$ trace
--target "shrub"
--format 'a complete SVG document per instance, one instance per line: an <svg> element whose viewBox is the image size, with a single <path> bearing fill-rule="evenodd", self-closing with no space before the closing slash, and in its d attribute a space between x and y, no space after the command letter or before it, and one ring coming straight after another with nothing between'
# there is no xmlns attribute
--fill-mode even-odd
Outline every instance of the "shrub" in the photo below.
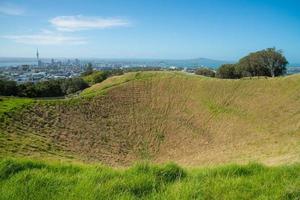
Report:
<svg viewBox="0 0 300 200"><path fill-rule="evenodd" d="M203 68L198 68L195 73L195 74L200 75L206 76L209 77L215 77L216 73L214 70L207 68L201 67Z"/></svg>
<svg viewBox="0 0 300 200"><path fill-rule="evenodd" d="M50 81L45 81L39 82L35 84L35 88L37 97L48 97L63 96L64 94L62 90L61 89L61 84L64 82L61 80L48 80Z"/></svg>
<svg viewBox="0 0 300 200"><path fill-rule="evenodd" d="M108 78L110 74L109 71L94 71L94 72L88 75L83 77L83 78L87 83L91 85L102 82L103 81Z"/></svg>
<svg viewBox="0 0 300 200"><path fill-rule="evenodd" d="M15 81L6 80L4 79L0 79L0 95L8 96L15 95L16 95L17 91L17 85Z"/></svg>
<svg viewBox="0 0 300 200"><path fill-rule="evenodd" d="M240 76L237 70L237 66L234 64L225 64L221 66L217 71L217 77L227 79L233 79L240 78Z"/></svg>
<svg viewBox="0 0 300 200"><path fill-rule="evenodd" d="M61 86L62 94L66 95L71 94L84 89L88 87L88 83L86 82L81 78L73 78L69 79L66 79L62 81Z"/></svg>
<svg viewBox="0 0 300 200"><path fill-rule="evenodd" d="M29 82L22 84L18 85L17 90L17 96L24 97L37 97L38 95L37 96L37 91L34 83L30 82Z"/></svg>

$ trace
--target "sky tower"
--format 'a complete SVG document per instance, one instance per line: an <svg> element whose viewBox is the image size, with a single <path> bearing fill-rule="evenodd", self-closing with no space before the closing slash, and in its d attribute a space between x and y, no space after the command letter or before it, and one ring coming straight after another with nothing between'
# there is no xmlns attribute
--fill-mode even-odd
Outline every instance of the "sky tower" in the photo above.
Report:
<svg viewBox="0 0 300 200"><path fill-rule="evenodd" d="M36 54L37 57L38 67L41 67L42 66L42 62L39 57L39 53L38 48Z"/></svg>
<svg viewBox="0 0 300 200"><path fill-rule="evenodd" d="M39 55L38 48L36 53L37 59L38 62L39 60Z"/></svg>

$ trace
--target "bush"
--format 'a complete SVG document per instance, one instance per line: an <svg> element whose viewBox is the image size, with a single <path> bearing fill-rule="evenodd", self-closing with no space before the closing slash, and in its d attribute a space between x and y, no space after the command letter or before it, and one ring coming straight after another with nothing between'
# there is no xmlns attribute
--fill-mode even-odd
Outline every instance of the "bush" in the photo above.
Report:
<svg viewBox="0 0 300 200"><path fill-rule="evenodd" d="M61 84L61 88L62 94L66 95L71 94L84 89L88 87L88 83L86 82L81 78L70 78L72 79L67 79L63 80Z"/></svg>
<svg viewBox="0 0 300 200"><path fill-rule="evenodd" d="M87 83L91 85L102 82L103 81L109 77L110 76L110 72L108 71L94 71L93 73L83 77L83 78Z"/></svg>
<svg viewBox="0 0 300 200"><path fill-rule="evenodd" d="M202 68L204 67L197 69L195 73L195 74L200 75L206 76L209 77L215 77L216 73L214 70L207 68Z"/></svg>
<svg viewBox="0 0 300 200"><path fill-rule="evenodd" d="M48 80L50 81L45 81L39 82L35 84L35 88L37 97L50 97L63 96L65 93L61 90L61 86L64 81L62 80Z"/></svg>
<svg viewBox="0 0 300 200"><path fill-rule="evenodd" d="M227 79L233 79L240 78L240 75L237 70L237 66L234 64L225 64L221 66L217 71L217 77Z"/></svg>
<svg viewBox="0 0 300 200"><path fill-rule="evenodd" d="M0 79L0 95L7 96L16 95L17 93L17 85L15 81L6 80L4 79Z"/></svg>
<svg viewBox="0 0 300 200"><path fill-rule="evenodd" d="M6 96L15 95L13 96L26 97L34 98L39 97L57 97L67 95L84 89L88 87L88 84L81 78L68 78L70 79L49 80L36 83L29 82L18 85L13 81L0 80L0 95Z"/></svg>
<svg viewBox="0 0 300 200"><path fill-rule="evenodd" d="M17 90L17 96L24 97L37 97L37 91L34 83L30 82L26 83L18 85Z"/></svg>

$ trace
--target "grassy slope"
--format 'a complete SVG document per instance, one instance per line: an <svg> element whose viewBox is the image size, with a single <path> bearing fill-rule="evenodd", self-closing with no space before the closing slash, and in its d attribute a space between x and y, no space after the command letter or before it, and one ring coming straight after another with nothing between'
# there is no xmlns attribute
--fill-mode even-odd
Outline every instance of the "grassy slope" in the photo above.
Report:
<svg viewBox="0 0 300 200"><path fill-rule="evenodd" d="M78 98L66 100L48 101L39 100L28 108L4 116L10 120L0 125L0 156L28 156L59 159L65 159L101 162L108 165L121 166L130 164L137 160L146 159L159 163L169 161L173 161L186 166L211 165L233 162L238 163L246 163L250 161L256 161L268 164L280 164L300 162L300 75L271 79L233 80L221 80L168 72L145 72L141 73L129 73L122 76L110 78L85 90ZM8 108L2 100L0 104L0 111ZM14 104L19 99L13 99L10 103Z"/></svg>
<svg viewBox="0 0 300 200"><path fill-rule="evenodd" d="M7 97L3 97L1 98L0 99L0 115L3 119L4 117L4 115L9 114L11 112L17 111L28 105L34 101L32 99L24 98L19 98Z"/></svg>
<svg viewBox="0 0 300 200"><path fill-rule="evenodd" d="M169 164L162 166L155 166L147 164L139 164L127 169L113 169L97 165L75 165L56 163L47 164L43 162L18 160L0 160L0 200L12 199L16 200L23 199L45 199L52 200L84 199L88 200L97 199L187 199L278 199L300 199L300 165L283 166L273 167L266 167L256 164L250 164L243 166L233 165L229 165L221 167L184 170L173 164Z"/></svg>

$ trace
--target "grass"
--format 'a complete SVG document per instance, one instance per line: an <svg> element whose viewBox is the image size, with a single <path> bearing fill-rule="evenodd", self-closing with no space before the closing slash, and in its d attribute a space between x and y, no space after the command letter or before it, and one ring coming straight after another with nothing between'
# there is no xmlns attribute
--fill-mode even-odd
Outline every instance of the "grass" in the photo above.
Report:
<svg viewBox="0 0 300 200"><path fill-rule="evenodd" d="M93 97L99 95L106 95L108 90L119 86L130 81L139 80L144 80L150 77L152 77L156 75L159 75L159 73L155 72L145 72L141 73L129 72L131 73L127 73L124 75L118 76L114 76L108 79L107 79L100 83L92 85L91 87L84 90L80 95L82 97Z"/></svg>
<svg viewBox="0 0 300 200"><path fill-rule="evenodd" d="M83 91L79 96L66 99L36 100L23 98L0 97L0 200L13 199L130 199L277 199L295 200L300 198L300 75L275 78L261 79L223 80L190 75L175 72L138 72L110 78ZM173 163L163 164L174 160L178 165ZM225 163L239 163L229 165Z"/></svg>
<svg viewBox="0 0 300 200"><path fill-rule="evenodd" d="M42 199L64 200L75 199L85 199L87 200L98 199L178 199L182 200L199 199L278 199L295 200L300 198L300 165L296 164L288 166L267 167L258 164L238 165L228 165L219 167L195 169L183 169L175 164L153 165L146 163L140 163L128 168L118 169L109 168L99 165L68 164L64 163L47 163L39 161L10 159L5 159L0 161L0 200L12 199L16 200L27 199L35 200Z"/></svg>
<svg viewBox="0 0 300 200"><path fill-rule="evenodd" d="M34 102L32 99L26 98L5 97L0 97L0 123L1 121L3 122L9 118L14 114L12 113L17 113L21 110L26 108L26 107L30 105Z"/></svg>
<svg viewBox="0 0 300 200"><path fill-rule="evenodd" d="M2 115L6 114L10 112L16 111L23 108L27 105L33 102L33 100L28 98L23 98L5 97L1 97L0 100L0 115Z"/></svg>
<svg viewBox="0 0 300 200"><path fill-rule="evenodd" d="M95 80L97 80L97 78L99 82L103 81L105 75L103 74L106 72L100 71L94 71L93 73L82 77L84 81L85 81L91 85L95 84Z"/></svg>
<svg viewBox="0 0 300 200"><path fill-rule="evenodd" d="M174 161L183 166L200 166L221 165L229 162L240 163L256 162L272 165L288 164L300 162L300 76L296 75L284 77L235 80L224 80L192 75L176 72L135 72L109 78L83 91L79 96L66 99L36 100L4 97L0 104L1 115L8 119L0 123L0 157L40 157L52 159L67 159L92 163L97 162L113 166L128 166L139 160L149 160L156 163L161 163L167 161Z"/></svg>

